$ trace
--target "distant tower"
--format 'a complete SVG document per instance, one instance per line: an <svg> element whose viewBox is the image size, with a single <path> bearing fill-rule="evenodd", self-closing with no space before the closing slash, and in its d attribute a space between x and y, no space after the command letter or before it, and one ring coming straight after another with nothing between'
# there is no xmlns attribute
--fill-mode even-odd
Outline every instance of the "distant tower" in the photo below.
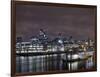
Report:
<svg viewBox="0 0 100 77"><path fill-rule="evenodd" d="M40 29L39 34L39 39L42 41L46 41L48 38L44 30L42 29Z"/></svg>
<svg viewBox="0 0 100 77"><path fill-rule="evenodd" d="M59 51L64 51L64 41L61 33L58 34L58 39L57 44L58 42L58 48L57 46L58 50Z"/></svg>
<svg viewBox="0 0 100 77"><path fill-rule="evenodd" d="M71 41L72 40L72 36L69 36L69 39L67 40Z"/></svg>
<svg viewBox="0 0 100 77"><path fill-rule="evenodd" d="M93 46L93 42L89 37L88 39L88 45L89 47Z"/></svg>
<svg viewBox="0 0 100 77"><path fill-rule="evenodd" d="M45 33L43 29L40 29L39 35L45 35Z"/></svg>
<svg viewBox="0 0 100 77"><path fill-rule="evenodd" d="M58 36L58 42L59 44L63 44L63 38L61 33L59 33Z"/></svg>
<svg viewBox="0 0 100 77"><path fill-rule="evenodd" d="M73 37L71 36L69 36L69 40L68 38L69 43L74 43Z"/></svg>
<svg viewBox="0 0 100 77"><path fill-rule="evenodd" d="M60 33L58 33L58 38L62 38L62 34Z"/></svg>
<svg viewBox="0 0 100 77"><path fill-rule="evenodd" d="M16 39L16 43L21 43L22 41L22 37L17 37Z"/></svg>
<svg viewBox="0 0 100 77"><path fill-rule="evenodd" d="M47 48L47 44L48 38L44 30L42 29L40 29L39 34L39 40L42 45L43 43L43 49L46 50Z"/></svg>

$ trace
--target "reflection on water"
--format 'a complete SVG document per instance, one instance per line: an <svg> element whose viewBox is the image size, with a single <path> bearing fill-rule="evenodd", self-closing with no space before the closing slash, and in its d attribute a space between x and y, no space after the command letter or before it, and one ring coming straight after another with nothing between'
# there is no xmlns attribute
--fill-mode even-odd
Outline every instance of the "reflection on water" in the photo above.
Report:
<svg viewBox="0 0 100 77"><path fill-rule="evenodd" d="M90 56L87 60L77 61L70 62L64 59L66 57L65 54L59 54L61 55L54 54L52 55L48 55L34 56L30 56L26 57L22 56L20 57L16 56L16 71L17 73L24 72L44 72L49 71L64 70L69 70L69 71L81 69L88 69L93 67L93 58L91 57Z"/></svg>

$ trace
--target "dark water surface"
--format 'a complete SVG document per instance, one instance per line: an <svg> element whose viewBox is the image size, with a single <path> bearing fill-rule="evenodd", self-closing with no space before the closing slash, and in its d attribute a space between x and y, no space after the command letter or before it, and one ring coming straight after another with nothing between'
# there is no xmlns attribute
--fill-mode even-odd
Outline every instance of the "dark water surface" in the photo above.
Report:
<svg viewBox="0 0 100 77"><path fill-rule="evenodd" d="M87 69L92 68L94 64L93 63L93 59L94 58L90 57L86 60L79 61L69 62L65 59L63 58L66 57L64 54L56 55L58 54L54 54L52 55L46 55L34 56L30 56L26 57L22 56L18 57L20 56L16 56L16 72L18 73L33 72L40 72L53 71L60 70L58 71L64 70L73 71L71 70L76 70L77 71L79 69Z"/></svg>

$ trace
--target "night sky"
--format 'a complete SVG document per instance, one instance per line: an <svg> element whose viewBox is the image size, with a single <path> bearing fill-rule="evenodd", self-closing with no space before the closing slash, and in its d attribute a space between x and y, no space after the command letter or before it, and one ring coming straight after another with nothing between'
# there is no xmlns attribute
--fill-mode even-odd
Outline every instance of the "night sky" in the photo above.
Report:
<svg viewBox="0 0 100 77"><path fill-rule="evenodd" d="M29 38L38 34L40 29L44 29L47 33L49 37L53 38L57 36L59 34L57 33L62 33L63 36L67 38L70 36L73 36L74 39L87 39L89 37L90 39L94 39L95 35L95 8L83 8L67 7L69 8L61 7L45 6L28 5L16 5L16 35L17 37L20 36L25 40L27 40L31 39Z"/></svg>

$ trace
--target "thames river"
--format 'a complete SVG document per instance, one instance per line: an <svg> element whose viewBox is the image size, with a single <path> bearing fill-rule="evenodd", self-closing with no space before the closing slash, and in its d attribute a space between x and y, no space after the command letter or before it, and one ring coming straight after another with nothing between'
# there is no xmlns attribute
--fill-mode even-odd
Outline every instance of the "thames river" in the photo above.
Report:
<svg viewBox="0 0 100 77"><path fill-rule="evenodd" d="M66 59L66 55L64 54L56 55L58 54L55 54L51 55L43 55L39 56L41 55L37 56L30 56L24 57L26 56L19 56L21 57L17 56L16 57L16 72L18 73L33 72L39 72L54 71L60 71L64 70L71 71L75 71L83 69L89 69L93 68L94 65L93 58L92 56L87 59L88 60L73 61L71 62Z"/></svg>

